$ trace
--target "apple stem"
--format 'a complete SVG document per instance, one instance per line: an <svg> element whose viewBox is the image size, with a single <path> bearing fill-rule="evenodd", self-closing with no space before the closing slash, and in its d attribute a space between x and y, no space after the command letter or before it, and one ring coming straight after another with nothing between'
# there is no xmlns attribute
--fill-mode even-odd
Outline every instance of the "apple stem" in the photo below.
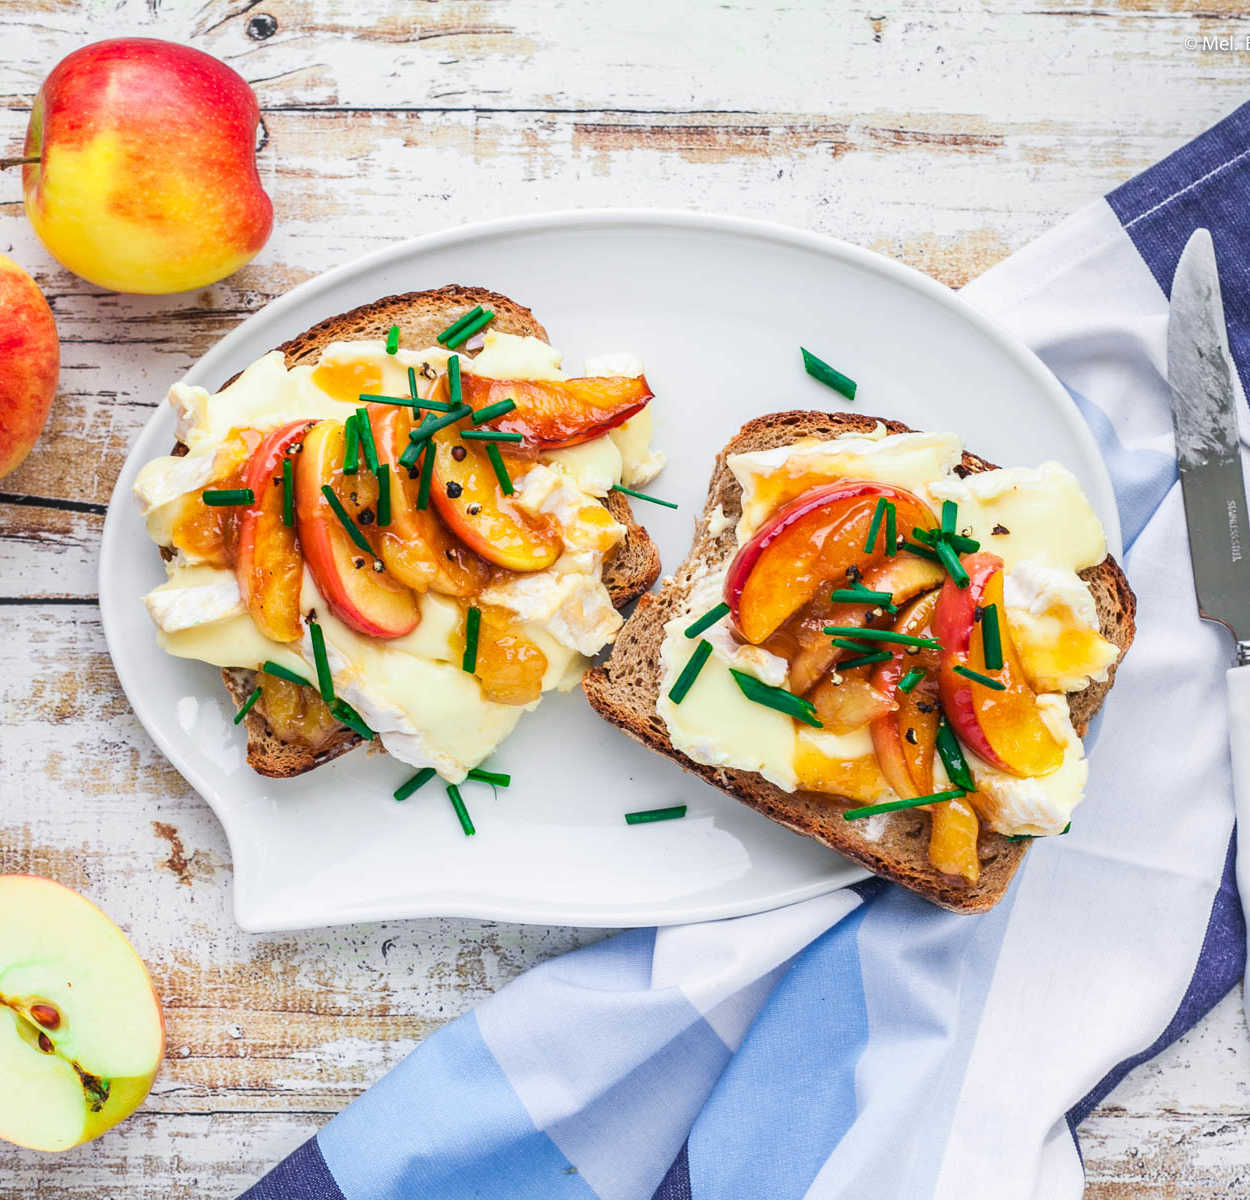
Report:
<svg viewBox="0 0 1250 1200"><path fill-rule="evenodd" d="M4 159L0 159L0 170L7 169L16 166L23 165L36 164L41 162L41 156L37 156Z"/></svg>

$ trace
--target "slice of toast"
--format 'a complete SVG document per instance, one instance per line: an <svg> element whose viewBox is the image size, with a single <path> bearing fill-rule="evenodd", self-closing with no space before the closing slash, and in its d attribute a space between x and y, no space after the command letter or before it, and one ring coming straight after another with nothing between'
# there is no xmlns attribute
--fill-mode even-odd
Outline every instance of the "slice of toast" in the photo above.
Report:
<svg viewBox="0 0 1250 1200"><path fill-rule="evenodd" d="M399 326L401 346L413 349L435 346L438 334L467 310L479 304L495 313L492 330L549 340L546 331L529 309L499 294L477 287L450 285L436 289L389 296L324 320L276 348L284 353L287 368L315 362L325 347L335 341L384 340L392 326ZM611 491L605 503L614 518L626 528L626 536L605 561L602 578L616 608L623 608L648 590L658 577L660 564L657 549L644 528L636 522L626 496ZM273 732L259 704L242 721L247 733L247 762L254 771L274 778L288 778L306 772L350 750L363 739L345 726L318 750L282 740ZM239 708L256 685L256 672L244 669L224 669L223 680ZM472 358L463 347L456 352Z"/></svg>
<svg viewBox="0 0 1250 1200"><path fill-rule="evenodd" d="M980 877L975 885L937 871L928 861L929 816L917 810L892 813L882 833L873 841L864 822L846 822L841 815L849 800L807 791L785 792L753 772L701 765L674 748L657 710L664 625L678 609L701 568L727 560L736 550L734 528L741 513L741 488L726 463L730 455L787 445L803 437L831 438L843 433L870 431L879 419L858 414L793 411L769 415L749 421L719 454L689 557L658 592L644 595L621 631L605 664L589 671L582 684L589 702L600 714L642 744L665 755L718 788L795 831L814 838L851 859L955 912L978 912L990 908L1002 897L1031 841L1014 841L982 827L979 841ZM1135 598L1119 565L1108 555L1101 564L1081 572L1095 599L1103 636L1118 646L1122 655L1134 639ZM1074 725L1082 736L1113 684L1114 666L1106 679L1068 697ZM966 452L958 471L968 473L993 469L993 464ZM718 505L728 519L721 533L710 532L709 516ZM907 426L895 421L881 421L891 433L911 432Z"/></svg>

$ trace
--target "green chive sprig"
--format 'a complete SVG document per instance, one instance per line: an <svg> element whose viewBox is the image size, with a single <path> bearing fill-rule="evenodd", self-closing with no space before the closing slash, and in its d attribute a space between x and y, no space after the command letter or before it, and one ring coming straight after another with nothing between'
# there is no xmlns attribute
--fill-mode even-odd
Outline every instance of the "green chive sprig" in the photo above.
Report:
<svg viewBox="0 0 1250 1200"><path fill-rule="evenodd" d="M351 539L362 552L373 558L374 553L372 548L362 532L342 504L330 485L322 485L321 490L335 515Z"/></svg>
<svg viewBox="0 0 1250 1200"><path fill-rule="evenodd" d="M669 807L637 811L625 814L625 820L628 825L635 825L684 818L687 812L687 806L683 804Z"/></svg>
<svg viewBox="0 0 1250 1200"><path fill-rule="evenodd" d="M322 699L329 705L335 698L334 686L323 631L318 621L310 618L308 624L319 688Z"/></svg>
<svg viewBox="0 0 1250 1200"><path fill-rule="evenodd" d="M215 507L229 507L255 504L255 494L251 488L237 488L230 489L205 490L202 494L203 503L208 506Z"/></svg>
<svg viewBox="0 0 1250 1200"><path fill-rule="evenodd" d="M837 665L837 670L842 671L875 664L887 661L893 656L887 651L878 651L839 661Z"/></svg>
<svg viewBox="0 0 1250 1200"><path fill-rule="evenodd" d="M486 443L487 454L502 492L505 496L514 494L515 488L501 455L498 445L494 441Z"/></svg>
<svg viewBox="0 0 1250 1200"><path fill-rule="evenodd" d="M377 526L382 527L389 526L391 521L391 473L389 464L380 464L377 473L378 488L379 488L377 507Z"/></svg>
<svg viewBox="0 0 1250 1200"><path fill-rule="evenodd" d="M345 420L345 453L343 474L358 474L359 452L359 432L356 421L356 417L354 413Z"/></svg>
<svg viewBox="0 0 1250 1200"><path fill-rule="evenodd" d="M468 779L489 784L498 787L509 787L511 782L511 775L507 773L490 771L475 767L469 770L467 774Z"/></svg>
<svg viewBox="0 0 1250 1200"><path fill-rule="evenodd" d="M896 555L898 550L898 540L896 524L896 506L891 502L886 505L885 520L885 543L884 550L887 557L892 557Z"/></svg>
<svg viewBox="0 0 1250 1200"><path fill-rule="evenodd" d="M233 718L233 722L236 726L241 723L254 706L262 694L263 688L258 685L249 695L243 704L238 710Z"/></svg>
<svg viewBox="0 0 1250 1200"><path fill-rule="evenodd" d="M913 542L909 542L905 541L901 548L914 555L935 562L941 561L937 553L932 549L924 545Z"/></svg>
<svg viewBox="0 0 1250 1200"><path fill-rule="evenodd" d="M465 835L470 836L474 835L476 831L463 800L458 787L454 784L448 784L446 788L447 794Z"/></svg>
<svg viewBox="0 0 1250 1200"><path fill-rule="evenodd" d="M997 671L1002 669L1004 664L997 603L993 603L983 607L981 614L982 636L984 656L987 669Z"/></svg>
<svg viewBox="0 0 1250 1200"><path fill-rule="evenodd" d="M288 527L293 527L295 523L294 500L293 466L290 458L284 456L282 463L283 507L282 505L283 524Z"/></svg>
<svg viewBox="0 0 1250 1200"><path fill-rule="evenodd" d="M963 666L959 665L953 668L954 672L974 682L996 691L1006 691L1006 684Z"/></svg>
<svg viewBox="0 0 1250 1200"><path fill-rule="evenodd" d="M401 467L410 470L427 445L424 435L427 428L436 418L432 415L427 415L417 429L410 434L410 443L405 449L398 460ZM414 439L413 432L421 436Z"/></svg>
<svg viewBox="0 0 1250 1200"><path fill-rule="evenodd" d="M427 417L420 427L410 432L409 436L412 441L417 442L429 439L431 435L446 427L452 425L470 415L472 411L468 405L461 404L455 407L440 417Z"/></svg>
<svg viewBox="0 0 1250 1200"><path fill-rule="evenodd" d="M684 633L685 637L692 639L698 636L730 613L730 606L726 603L722 602L710 610L685 629Z"/></svg>
<svg viewBox="0 0 1250 1200"><path fill-rule="evenodd" d="M742 693L747 699L780 712L813 727L823 728L823 724L816 715L813 703L784 689L765 684L754 676L731 667L730 673Z"/></svg>
<svg viewBox="0 0 1250 1200"><path fill-rule="evenodd" d="M386 340L386 352L391 355L397 354L399 344L400 330L398 324L391 326L388 332Z"/></svg>
<svg viewBox="0 0 1250 1200"><path fill-rule="evenodd" d="M379 461L368 412L366 408L361 407L357 409L355 414L357 431L367 468L376 475L378 470Z"/></svg>
<svg viewBox="0 0 1250 1200"><path fill-rule="evenodd" d="M462 669L467 673L473 673L476 668L481 619L481 609L471 605L466 611L466 627L465 646L462 659Z"/></svg>
<svg viewBox="0 0 1250 1200"><path fill-rule="evenodd" d="M458 330L447 337L443 344L452 349L458 348L476 334L485 328L494 318L494 313L488 310L484 310L471 320L467 322Z"/></svg>
<svg viewBox="0 0 1250 1200"><path fill-rule="evenodd" d="M412 398L396 397L374 394L360 393L358 399L365 402L385 404L413 409L416 416L423 409L440 412L449 412L454 406L445 402L428 399Z"/></svg>
<svg viewBox="0 0 1250 1200"><path fill-rule="evenodd" d="M897 608L892 602L892 593L887 591L874 591L861 586L847 588L841 588L833 590L830 598L833 603L863 604L875 607L879 606L890 612L896 612Z"/></svg>
<svg viewBox="0 0 1250 1200"><path fill-rule="evenodd" d="M941 516L941 533L948 536L956 534L957 512L957 503L949 499L943 501Z"/></svg>
<svg viewBox="0 0 1250 1200"><path fill-rule="evenodd" d="M913 808L935 803L939 803L961 798L967 794L963 789L953 789L948 791L875 805L846 810L843 814L845 820L853 820L875 815Z"/></svg>
<svg viewBox="0 0 1250 1200"><path fill-rule="evenodd" d="M940 718L936 739L936 747L951 782L966 792L974 791L976 786L961 747L945 715Z"/></svg>
<svg viewBox="0 0 1250 1200"><path fill-rule="evenodd" d="M428 509L429 505L434 471L436 452L432 443L424 443L425 451L418 486L417 509L423 511Z"/></svg>
<svg viewBox="0 0 1250 1200"><path fill-rule="evenodd" d="M683 701L713 650L711 643L705 640L700 640L688 661L670 690L669 697L672 703L679 704Z"/></svg>
<svg viewBox="0 0 1250 1200"><path fill-rule="evenodd" d="M368 741L374 740L375 735L357 711L342 698L336 698L329 706L332 715L343 724Z"/></svg>
<svg viewBox="0 0 1250 1200"><path fill-rule="evenodd" d="M938 558L958 588L963 589L969 587L970 577L960 561L956 552L946 540L939 540L935 547Z"/></svg>
<svg viewBox="0 0 1250 1200"><path fill-rule="evenodd" d="M859 640L885 642L928 649L941 649L938 639L921 637L868 627L852 626L837 626L831 625L823 627L823 632L827 635L849 638Z"/></svg>
<svg viewBox="0 0 1250 1200"><path fill-rule="evenodd" d="M485 407L473 413L472 419L473 425L479 425L488 421L504 415L516 408L515 399L508 398Z"/></svg>
<svg viewBox="0 0 1250 1200"><path fill-rule="evenodd" d="M463 403L462 396L462 385L459 356L454 354L449 357L447 367L449 399L453 407L458 407Z"/></svg>
<svg viewBox="0 0 1250 1200"><path fill-rule="evenodd" d="M263 673L276 677L295 684L307 687L312 687L310 681L298 674L270 660L266 660L262 665L261 669Z"/></svg>
<svg viewBox="0 0 1250 1200"><path fill-rule="evenodd" d="M441 344L446 344L448 339L454 336L483 313L484 309L479 305L467 311L445 328L437 335L436 340Z"/></svg>
<svg viewBox="0 0 1250 1200"><path fill-rule="evenodd" d="M476 430L464 429L460 431L460 438L471 441L519 443L523 441L523 434L519 432L510 432L490 430Z"/></svg>
<svg viewBox="0 0 1250 1200"><path fill-rule="evenodd" d="M898 689L905 693L910 693L919 683L925 676L925 672L918 668L912 668L907 671L898 684Z"/></svg>
<svg viewBox="0 0 1250 1200"><path fill-rule="evenodd" d="M397 788L393 794L394 799L399 802L405 801L434 777L437 771L432 767L424 767Z"/></svg>
<svg viewBox="0 0 1250 1200"><path fill-rule="evenodd" d="M888 502L884 497L880 497L877 501L870 524L865 545L865 553L873 554L875 544L885 513Z"/></svg>
<svg viewBox="0 0 1250 1200"><path fill-rule="evenodd" d="M677 503L664 500L636 490L631 489L622 485L613 485L611 490L619 492L640 500L673 509L679 508Z"/></svg>
<svg viewBox="0 0 1250 1200"><path fill-rule="evenodd" d="M805 370L810 376L834 390L852 402L855 398L857 386L855 381L838 371L803 347L800 347Z"/></svg>

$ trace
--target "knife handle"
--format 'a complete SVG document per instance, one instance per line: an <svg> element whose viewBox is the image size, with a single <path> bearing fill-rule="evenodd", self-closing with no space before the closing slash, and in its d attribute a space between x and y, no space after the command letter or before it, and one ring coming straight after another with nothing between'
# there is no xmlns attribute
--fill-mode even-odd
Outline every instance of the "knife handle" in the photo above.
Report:
<svg viewBox="0 0 1250 1200"><path fill-rule="evenodd" d="M1250 905L1250 666L1239 666L1228 670L1226 678L1229 707L1229 732L1234 800L1238 829L1236 877L1243 906ZM1250 1011L1250 973L1248 973L1243 1000Z"/></svg>

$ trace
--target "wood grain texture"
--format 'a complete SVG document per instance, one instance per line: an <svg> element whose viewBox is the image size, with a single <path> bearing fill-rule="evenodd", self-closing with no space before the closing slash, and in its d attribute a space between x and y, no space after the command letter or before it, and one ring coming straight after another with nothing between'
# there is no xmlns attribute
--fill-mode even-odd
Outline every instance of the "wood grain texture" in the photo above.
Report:
<svg viewBox="0 0 1250 1200"><path fill-rule="evenodd" d="M59 57L95 38L131 33L186 41L226 60L253 83L263 107L261 171L278 213L275 234L256 261L225 282L189 295L161 298L114 297L70 276L45 254L24 218L16 175L0 175L0 249L30 269L50 299L64 344L60 393L40 448L0 488L0 762L0 871L36 871L82 889L125 925L152 969L169 1017L169 1060L146 1107L109 1136L54 1161L0 1145L0 1196L66 1200L106 1193L151 1200L233 1197L436 1028L539 960L598 938L598 932L445 920L390 923L275 937L242 934L229 917L230 853L216 820L153 746L132 715L109 663L94 602L96 554L104 509L127 447L174 380L236 323L300 281L389 241L475 219L578 205L696 208L769 218L846 237L960 285L1076 208L1172 150L1245 99L1246 54L1187 49L1185 38L1250 33L1250 10L1230 0L1113 1L915 0L831 6L812 0L640 0L628 5L586 0L94 0L0 5L0 155L20 149L32 92ZM1250 1046L1238 998L1230 996L1192 1033L1128 1078L1081 1128L1090 1200L1169 1200L1250 1194Z"/></svg>

